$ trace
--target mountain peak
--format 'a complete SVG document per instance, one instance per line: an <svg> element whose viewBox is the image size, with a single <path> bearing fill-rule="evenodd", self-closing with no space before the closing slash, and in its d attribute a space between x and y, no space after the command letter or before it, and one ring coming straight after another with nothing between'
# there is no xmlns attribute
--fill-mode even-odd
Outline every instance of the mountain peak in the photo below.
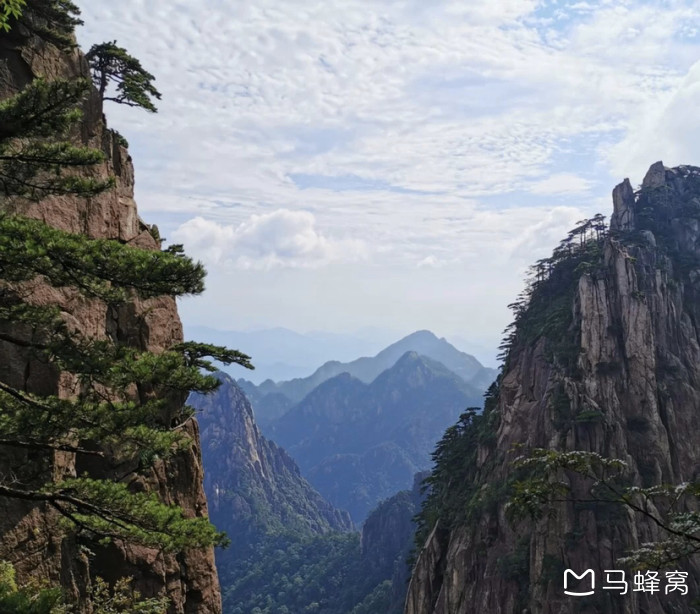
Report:
<svg viewBox="0 0 700 614"><path fill-rule="evenodd" d="M398 343L404 342L408 340L425 339L425 340L436 341L445 340L443 339L439 339L432 331L425 329L421 329L410 334L401 339Z"/></svg>

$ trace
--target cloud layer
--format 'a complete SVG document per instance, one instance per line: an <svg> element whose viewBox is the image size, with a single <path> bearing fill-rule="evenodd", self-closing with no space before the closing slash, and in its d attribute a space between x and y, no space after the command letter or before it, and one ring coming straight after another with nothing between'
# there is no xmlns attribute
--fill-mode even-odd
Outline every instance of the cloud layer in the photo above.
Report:
<svg viewBox="0 0 700 614"><path fill-rule="evenodd" d="M403 0L249 1L193 0L79 0L86 25L78 35L84 45L117 38L155 74L164 99L156 116L114 106L106 109L111 123L128 137L137 167L137 196L142 214L207 262L233 296L244 271L260 274L247 284L248 303L234 314L245 323L264 311L271 325L293 317L295 327L316 326L320 301L309 285L312 270L328 292L371 295L369 302L348 299L332 308L342 321L371 325L378 313L394 314L407 328L428 327L439 310L466 314L464 328L446 330L468 336L471 321L498 334L508 317L500 303L517 294L526 265L547 253L575 220L598 211L610 213L609 190L626 175L638 182L651 162L691 163L700 161L700 129L694 114L700 99L700 7L695 0L603 0L587 2L544 0L494 0L487 2ZM276 287L299 293L297 313L267 313L272 279ZM431 305L414 296L415 308L391 312L397 296L412 294L409 281L431 290ZM185 316L203 320L223 314L205 298ZM455 283L485 289L497 282L498 290L455 295Z"/></svg>

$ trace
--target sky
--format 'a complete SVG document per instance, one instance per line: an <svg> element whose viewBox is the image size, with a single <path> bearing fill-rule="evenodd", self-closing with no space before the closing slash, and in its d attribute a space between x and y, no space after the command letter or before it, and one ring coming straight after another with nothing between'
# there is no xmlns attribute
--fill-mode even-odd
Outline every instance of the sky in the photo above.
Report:
<svg viewBox="0 0 700 614"><path fill-rule="evenodd" d="M494 348L511 317L507 307L521 290L527 265L548 254L575 222L598 212L611 214L610 190L626 176L637 186L652 162L700 164L700 2L682 1L394 0L78 0L85 24L77 34L83 47L115 38L154 74L163 97L157 114L106 103L108 122L128 139L136 170L136 196L141 217L208 267L207 292L179 303L184 324L234 330L275 327L343 332L369 328L406 333L423 328Z"/></svg>

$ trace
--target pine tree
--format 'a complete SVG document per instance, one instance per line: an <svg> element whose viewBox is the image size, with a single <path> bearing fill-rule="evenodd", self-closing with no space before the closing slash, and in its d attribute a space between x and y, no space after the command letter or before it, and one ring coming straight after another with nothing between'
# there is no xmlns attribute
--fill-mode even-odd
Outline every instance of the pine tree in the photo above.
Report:
<svg viewBox="0 0 700 614"><path fill-rule="evenodd" d="M34 303L29 287L36 283L72 291L87 300L100 300L113 311L136 299L197 294L203 291L204 268L185 256L180 245L157 251L142 250L113 240L89 238L49 227L45 223L11 213L17 199L40 199L51 194L93 195L109 188L113 182L91 179L89 169L104 158L102 153L74 143L69 136L81 117L80 106L91 85L83 79L50 81L36 80L16 95L0 103L0 340L47 364L53 373L71 377L77 392L69 399L49 394L40 395L0 382L0 446L10 458L12 451L21 451L46 460L59 451L75 454L77 458L92 458L101 468L100 473L69 478L13 479L16 467L0 474L0 498L18 499L54 508L63 518L67 528L89 539L126 541L175 551L224 543L225 539L205 518L185 518L181 509L163 504L155 494L131 491L132 481L158 461L191 444L183 429L193 412L180 404L189 391L208 392L219 386L207 357L251 368L248 357L238 351L197 343L182 343L156 354L124 343L115 338L95 339L82 335L67 322L57 305ZM5 10L6 22L25 36L39 36L44 43L70 48L74 43L72 28L78 21L76 7L67 0L33 0L20 13Z"/></svg>
<svg viewBox="0 0 700 614"><path fill-rule="evenodd" d="M143 68L139 60L130 55L125 49L120 47L114 41L95 45L91 49L86 55L92 71L93 79L103 101L112 101L130 106L141 107L153 113L157 110L151 98L161 99L161 95L152 83L156 78ZM112 84L116 84L116 94L108 96L108 87Z"/></svg>

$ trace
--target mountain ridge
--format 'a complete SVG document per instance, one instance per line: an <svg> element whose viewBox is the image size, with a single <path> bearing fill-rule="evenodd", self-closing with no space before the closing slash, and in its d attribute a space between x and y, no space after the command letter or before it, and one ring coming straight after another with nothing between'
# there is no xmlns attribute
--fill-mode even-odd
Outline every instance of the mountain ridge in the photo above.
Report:
<svg viewBox="0 0 700 614"><path fill-rule="evenodd" d="M210 395L190 395L189 404L198 410L201 437L203 461L206 467L204 486L209 505L211 519L218 527L236 538L238 546L254 542L262 536L277 532L296 532L302 534L324 534L332 530L345 531L353 528L347 513L337 510L322 498L302 476L298 466L285 450L263 436L256 425L251 405L233 379L220 371L217 376L222 385ZM226 558L226 552L219 556Z"/></svg>
<svg viewBox="0 0 700 614"><path fill-rule="evenodd" d="M343 373L348 373L363 382L369 384L397 362L406 352L413 351L430 359L441 363L465 381L482 390L486 389L496 375L496 370L484 366L474 357L458 350L443 338L440 339L430 331L422 330L413 333L388 346L373 357L361 357L350 362L330 361L321 366L311 376L280 382L266 380L257 386L251 382L244 379L236 380L253 404L259 424L263 426L280 417L296 403L298 403L315 388L324 382Z"/></svg>
<svg viewBox="0 0 700 614"><path fill-rule="evenodd" d="M286 449L295 458L305 476L333 504L349 511L355 522L360 522L375 504L398 490L410 487L414 473L429 468L432 449L442 433L467 406L481 406L481 391L469 385L442 364L409 350L392 366L368 385L347 373L342 373L324 382L277 420L265 427L266 434Z"/></svg>

